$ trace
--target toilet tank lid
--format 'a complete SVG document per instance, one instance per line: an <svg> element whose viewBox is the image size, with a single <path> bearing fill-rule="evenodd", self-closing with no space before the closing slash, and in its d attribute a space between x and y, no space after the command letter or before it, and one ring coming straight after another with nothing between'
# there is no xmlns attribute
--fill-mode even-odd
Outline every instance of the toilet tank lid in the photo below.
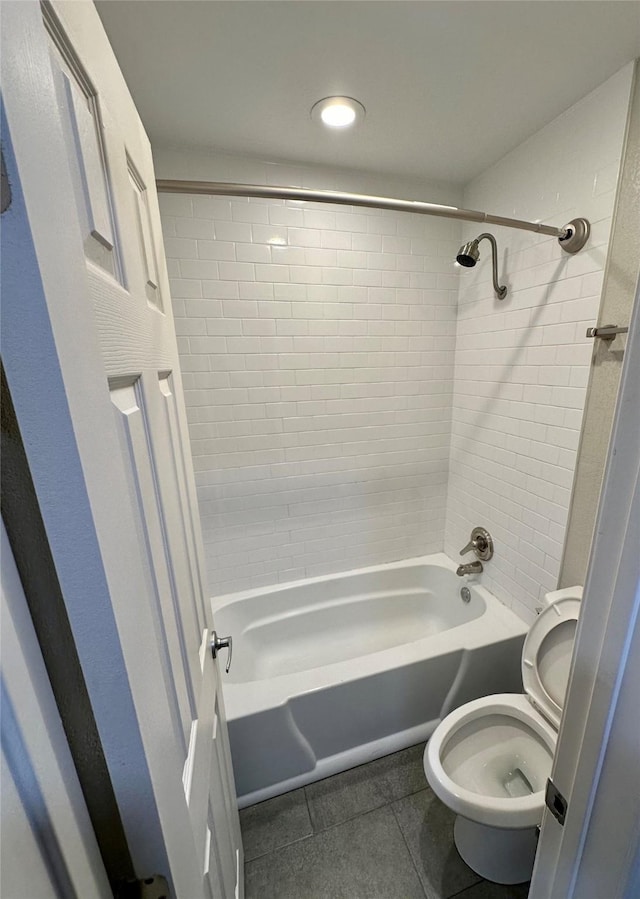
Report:
<svg viewBox="0 0 640 899"><path fill-rule="evenodd" d="M558 729L564 704L577 623L580 609L580 600L573 595L559 598L545 609L533 623L525 639L522 656L522 674L524 689L533 703L554 727Z"/></svg>

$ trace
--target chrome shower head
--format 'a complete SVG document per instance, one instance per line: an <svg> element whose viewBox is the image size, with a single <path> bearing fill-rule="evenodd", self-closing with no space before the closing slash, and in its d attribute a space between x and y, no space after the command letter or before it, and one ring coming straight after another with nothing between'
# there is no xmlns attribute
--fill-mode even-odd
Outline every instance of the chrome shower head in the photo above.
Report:
<svg viewBox="0 0 640 899"><path fill-rule="evenodd" d="M462 266L471 268L475 266L479 258L479 254L478 239L474 239L461 246L456 257L456 261Z"/></svg>
<svg viewBox="0 0 640 899"><path fill-rule="evenodd" d="M486 231L475 239L468 242L461 246L455 259L459 265L469 268L474 267L479 259L479 242L484 239L488 239L492 247L492 262L493 284L498 299L503 300L507 293L507 287L498 285L497 264L497 245L494 236Z"/></svg>

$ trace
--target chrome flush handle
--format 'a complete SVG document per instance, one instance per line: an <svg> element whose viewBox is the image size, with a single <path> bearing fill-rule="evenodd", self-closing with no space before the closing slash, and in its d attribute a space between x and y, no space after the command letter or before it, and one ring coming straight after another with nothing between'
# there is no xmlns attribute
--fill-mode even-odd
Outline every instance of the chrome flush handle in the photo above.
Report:
<svg viewBox="0 0 640 899"><path fill-rule="evenodd" d="M226 663L225 673L229 672L232 660L232 636L221 638L218 637L216 632L212 631L212 638L210 644L213 658L216 659L220 650L224 648L228 649L227 664Z"/></svg>

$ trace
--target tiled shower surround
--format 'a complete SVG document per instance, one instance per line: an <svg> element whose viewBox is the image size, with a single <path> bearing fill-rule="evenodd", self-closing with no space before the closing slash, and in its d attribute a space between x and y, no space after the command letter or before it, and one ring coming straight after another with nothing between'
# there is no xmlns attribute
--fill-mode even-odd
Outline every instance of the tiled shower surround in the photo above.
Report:
<svg viewBox="0 0 640 899"><path fill-rule="evenodd" d="M628 108L632 70L628 66L473 181L465 190L464 205L515 217L561 225L579 215L589 219L593 230L587 247L573 257L563 253L554 238L493 227L499 245L499 271L510 292L502 304L494 298L490 277L490 256L487 242L481 244L482 265L460 275L452 438L445 550L452 557L461 548L461 539L475 523L488 527L497 543L495 557L486 567L482 583L527 620L532 620L544 594L557 586L593 346L585 331L597 318ZM464 240L479 234L479 227L464 224Z"/></svg>
<svg viewBox="0 0 640 899"><path fill-rule="evenodd" d="M487 526L496 541L496 557L485 565L484 584L522 616L531 619L543 593L557 584L592 346L583 333L597 315L632 73L629 66L466 186L463 205L506 215L561 224L578 214L590 218L594 228L589 248L572 258L560 253L554 238L497 228L500 274L510 293L502 304L492 295L489 246L483 241L479 266L462 272L451 266L458 246L484 228L414 215L277 201L161 195L162 219L170 270L211 592L221 593L441 551L455 558L474 524ZM175 156L160 165L159 177L226 179L215 164L194 176L177 170ZM289 184L286 167L273 166L262 180ZM236 180L259 181L254 171L242 180L242 161L234 161Z"/></svg>
<svg viewBox="0 0 640 899"><path fill-rule="evenodd" d="M321 574L436 551L442 548L451 424L457 279L452 263L459 240L458 224L394 213L278 201L163 196L163 224L190 422L190 432L211 590L222 592Z"/></svg>

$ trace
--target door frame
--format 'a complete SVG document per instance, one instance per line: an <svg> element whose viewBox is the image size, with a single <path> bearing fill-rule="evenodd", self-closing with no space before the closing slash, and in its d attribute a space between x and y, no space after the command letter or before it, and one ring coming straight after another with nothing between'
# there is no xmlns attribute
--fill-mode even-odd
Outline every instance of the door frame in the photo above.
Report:
<svg viewBox="0 0 640 899"><path fill-rule="evenodd" d="M640 283L636 292L607 463L578 626L565 707L551 777L569 806L563 827L546 808L529 899L599 899L603 892L590 894L584 880L589 870L609 872L608 899L622 899L636 894L628 891L633 878L640 878L640 870L630 841L639 837L640 796L627 769L615 771L615 761L626 739L638 746L637 695L631 707L624 679L632 674L630 648L638 636L640 609L640 370ZM632 732L621 735L615 724L628 720Z"/></svg>
<svg viewBox="0 0 640 899"><path fill-rule="evenodd" d="M2 569L14 564L24 594L25 616L30 619L38 643L57 710L110 883L126 882L134 877L134 869L98 733L94 715L69 623L67 613L29 468L3 366L1 376L2 384L0 405L2 410L1 461L3 542Z"/></svg>
<svg viewBox="0 0 640 899"><path fill-rule="evenodd" d="M0 527L0 554L2 558L2 790L2 819L3 825L1 889L11 891L11 899L35 889L41 894L64 896L90 896L102 899L114 898L79 780L41 651L42 645L37 636L3 518Z"/></svg>

